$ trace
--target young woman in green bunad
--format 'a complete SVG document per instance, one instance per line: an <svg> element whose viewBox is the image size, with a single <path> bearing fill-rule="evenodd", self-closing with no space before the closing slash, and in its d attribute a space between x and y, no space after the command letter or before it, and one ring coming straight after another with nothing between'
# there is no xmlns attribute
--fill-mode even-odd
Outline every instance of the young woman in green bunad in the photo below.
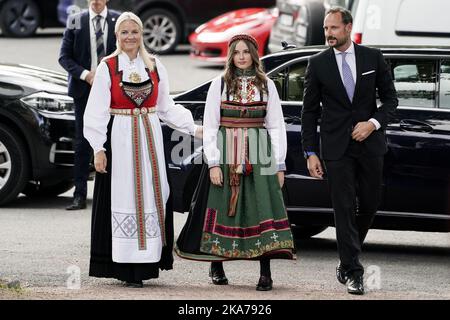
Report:
<svg viewBox="0 0 450 320"><path fill-rule="evenodd" d="M221 285L228 284L223 267L222 261L245 259L260 261L260 277L256 289L262 291L272 290L272 281L270 267L270 258L295 259L293 239L281 191L284 181L285 160L287 144L286 139L286 130L280 101L274 82L265 75L259 58L257 41L251 35L241 34L235 36L230 40L228 57L224 74L213 80L209 89L203 119L203 147L207 165L203 167L187 221L177 241L176 252L180 257L200 261L211 261L210 275L214 284Z"/></svg>

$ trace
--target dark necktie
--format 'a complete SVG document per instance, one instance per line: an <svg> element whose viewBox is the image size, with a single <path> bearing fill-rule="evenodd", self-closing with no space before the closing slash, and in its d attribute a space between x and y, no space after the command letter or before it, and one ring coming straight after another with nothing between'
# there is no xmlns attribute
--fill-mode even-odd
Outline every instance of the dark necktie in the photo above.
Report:
<svg viewBox="0 0 450 320"><path fill-rule="evenodd" d="M98 14L95 18L95 26L96 44L97 60L97 64L99 64L104 56L105 56L105 48L103 36L103 32L101 24L102 16Z"/></svg>

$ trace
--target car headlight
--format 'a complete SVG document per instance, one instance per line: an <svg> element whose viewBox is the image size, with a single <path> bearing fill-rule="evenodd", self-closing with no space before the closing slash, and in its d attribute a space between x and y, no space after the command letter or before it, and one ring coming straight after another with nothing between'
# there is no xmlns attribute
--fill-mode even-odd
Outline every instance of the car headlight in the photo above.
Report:
<svg viewBox="0 0 450 320"><path fill-rule="evenodd" d="M43 111L53 113L63 114L68 113L74 113L74 106L73 99L67 95L57 94L45 92L38 92L22 98L20 100L31 107L39 111Z"/></svg>

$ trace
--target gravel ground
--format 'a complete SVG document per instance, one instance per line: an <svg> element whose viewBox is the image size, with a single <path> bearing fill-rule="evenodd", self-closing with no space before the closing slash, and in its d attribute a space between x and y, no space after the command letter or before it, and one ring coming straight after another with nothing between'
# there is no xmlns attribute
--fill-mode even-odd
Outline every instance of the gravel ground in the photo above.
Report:
<svg viewBox="0 0 450 320"><path fill-rule="evenodd" d="M230 282L229 286L213 286L208 277L208 264L184 260L175 256L174 270L160 272L160 278L146 281L143 289L123 288L118 280L92 278L88 276L90 236L90 198L87 210L71 212L62 209L70 200L70 192L50 201L45 199L33 200L23 197L0 211L0 224L3 230L0 236L0 280L0 299L199 299L253 299L257 300L274 299L420 299L450 299L450 268L450 234L439 233L401 232L373 230L369 233L362 260L366 268L366 284L367 294L361 297L348 295L344 287L336 281L334 274L337 257L334 228L330 228L310 240L297 242L297 261L275 260L272 264L272 274L274 281L274 290L270 292L258 292L254 289L258 279L258 263L251 261L235 261L224 264ZM80 289L68 289L67 284L71 277L68 268L80 269ZM176 236L183 226L186 216L175 212L175 230ZM20 281L20 289L7 289L6 284L12 281Z"/></svg>

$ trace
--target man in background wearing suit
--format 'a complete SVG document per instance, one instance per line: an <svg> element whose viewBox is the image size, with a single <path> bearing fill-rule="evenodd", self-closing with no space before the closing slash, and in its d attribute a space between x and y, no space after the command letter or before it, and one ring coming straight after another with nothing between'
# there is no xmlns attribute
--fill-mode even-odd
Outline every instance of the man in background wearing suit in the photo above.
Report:
<svg viewBox="0 0 450 320"><path fill-rule="evenodd" d="M88 0L89 10L77 14L69 18L67 28L64 33L59 59L59 63L69 74L68 94L74 99L75 111L76 134L74 147L75 151L74 166L74 175L75 189L72 204L65 209L69 210L77 210L86 208L87 182L92 152L89 144L83 135L83 118L85 109L97 66L103 57L112 53L116 48L115 23L120 13L107 9L106 4L109 0Z"/></svg>
<svg viewBox="0 0 450 320"><path fill-rule="evenodd" d="M334 212L337 242L340 262L336 269L336 275L339 282L346 284L348 293L357 294L364 294L363 275L364 269L359 260L362 244L375 215L380 200L382 180L383 159L387 149L385 138L386 127L398 104L396 93L389 69L380 51L355 44L351 41L352 17L350 12L337 6L327 12L324 21L325 37L330 48L310 57L305 76L305 84L302 114L302 142L309 172L312 177L322 179L323 173L319 153L324 161ZM320 151L317 127L319 117L321 119L320 128ZM377 107L377 90L381 104Z"/></svg>

